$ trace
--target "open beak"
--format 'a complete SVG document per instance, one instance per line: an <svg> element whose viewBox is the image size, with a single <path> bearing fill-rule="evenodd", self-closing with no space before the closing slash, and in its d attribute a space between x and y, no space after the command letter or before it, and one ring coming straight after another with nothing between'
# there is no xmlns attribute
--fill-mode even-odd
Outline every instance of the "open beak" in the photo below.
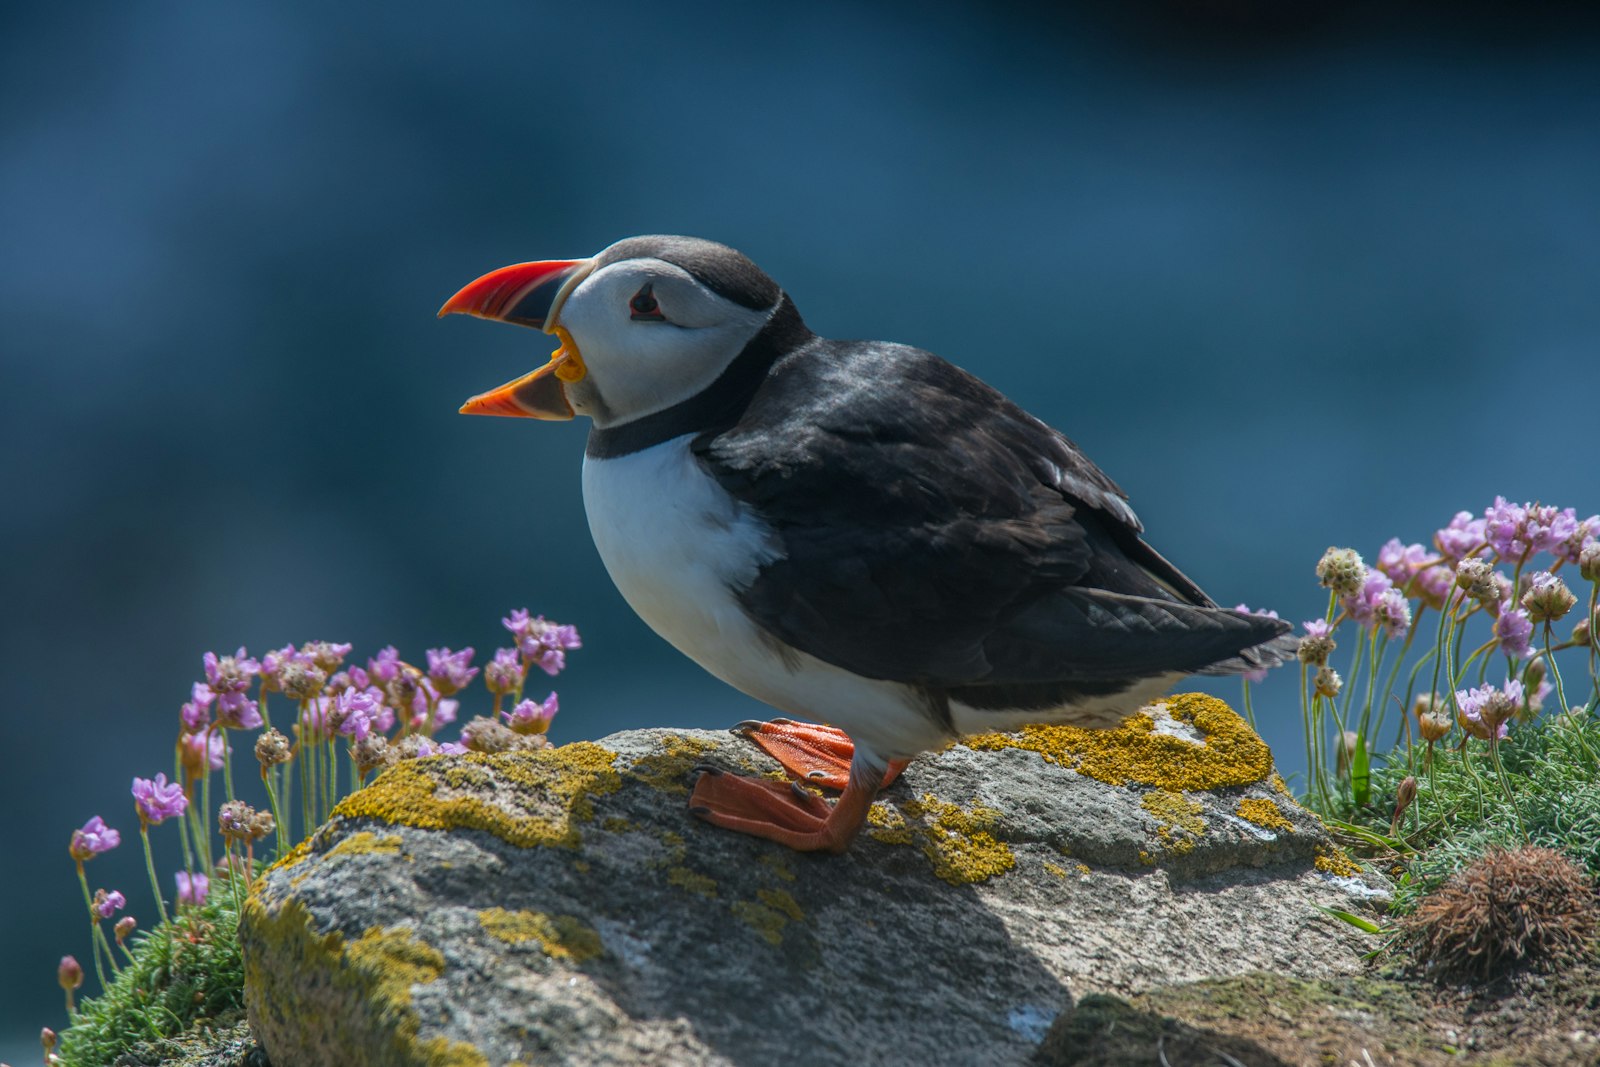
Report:
<svg viewBox="0 0 1600 1067"><path fill-rule="evenodd" d="M459 313L536 328L557 335L562 343L547 364L524 376L468 400L460 413L570 420L574 414L562 384L580 381L587 374L580 354L569 333L556 323L562 302L593 268L593 260L531 262L504 267L474 280L449 299L439 311L440 316Z"/></svg>

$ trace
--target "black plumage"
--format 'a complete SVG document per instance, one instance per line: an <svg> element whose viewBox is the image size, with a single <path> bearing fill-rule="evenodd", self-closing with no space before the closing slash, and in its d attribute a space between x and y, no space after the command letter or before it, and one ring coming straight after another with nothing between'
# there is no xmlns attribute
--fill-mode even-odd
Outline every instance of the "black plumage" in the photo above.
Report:
<svg viewBox="0 0 1600 1067"><path fill-rule="evenodd" d="M724 490L753 508L776 532L783 557L763 566L740 600L755 621L786 644L865 677L903 682L980 709L1042 707L1119 691L1142 679L1172 672L1234 672L1277 662L1292 646L1272 641L1288 628L1275 620L1224 610L1144 542L1122 491L1068 440L971 375L925 351L893 343L831 341L810 335L776 360L735 422L697 435L692 451Z"/></svg>

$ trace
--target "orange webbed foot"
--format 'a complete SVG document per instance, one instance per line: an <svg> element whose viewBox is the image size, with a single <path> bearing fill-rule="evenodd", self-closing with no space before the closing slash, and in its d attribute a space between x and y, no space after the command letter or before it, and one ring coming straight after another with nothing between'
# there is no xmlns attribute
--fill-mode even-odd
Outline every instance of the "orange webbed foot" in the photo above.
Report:
<svg viewBox="0 0 1600 1067"><path fill-rule="evenodd" d="M881 782L882 773L868 768L847 782L844 792L834 806L795 782L784 783L729 774L716 769L704 768L690 799L690 811L698 817L720 827L768 839L800 851L844 852L865 822L871 803Z"/></svg>
<svg viewBox="0 0 1600 1067"><path fill-rule="evenodd" d="M805 783L840 790L847 789L855 747L847 734L832 727L780 718L769 721L749 720L740 723L731 729L755 743L781 764L790 776ZM879 785L886 786L896 779L907 761L891 761Z"/></svg>

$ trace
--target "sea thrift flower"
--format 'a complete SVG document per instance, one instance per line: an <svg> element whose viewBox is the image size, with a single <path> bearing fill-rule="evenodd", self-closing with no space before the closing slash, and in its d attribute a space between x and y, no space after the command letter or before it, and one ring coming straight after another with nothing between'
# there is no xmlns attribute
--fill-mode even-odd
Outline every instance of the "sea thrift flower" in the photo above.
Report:
<svg viewBox="0 0 1600 1067"><path fill-rule="evenodd" d="M1444 738L1449 732L1451 725L1451 719L1446 712L1430 710L1419 715L1419 732L1424 741L1431 743Z"/></svg>
<svg viewBox="0 0 1600 1067"><path fill-rule="evenodd" d="M181 786L175 782L169 784L164 773L158 773L153 780L149 779L134 778L131 791L142 821L157 826L168 818L182 815L187 807L187 799Z"/></svg>
<svg viewBox="0 0 1600 1067"><path fill-rule="evenodd" d="M542 616L530 617L526 609L517 609L501 622L515 636L518 649L528 662L538 664L548 675L556 676L565 666L565 651L582 647L576 627L549 622Z"/></svg>
<svg viewBox="0 0 1600 1067"><path fill-rule="evenodd" d="M252 824L257 814L256 810L242 801L235 800L223 803L218 810L218 830L224 838L231 841L243 841L252 839Z"/></svg>
<svg viewBox="0 0 1600 1067"><path fill-rule="evenodd" d="M1297 656L1301 663L1309 665L1325 666L1329 656L1337 646L1331 635L1332 628L1326 620L1316 619L1302 623L1305 635L1298 648Z"/></svg>
<svg viewBox="0 0 1600 1067"><path fill-rule="evenodd" d="M46 1056L46 1063L52 1062L50 1055L56 1046L58 1040L58 1036L55 1031L48 1027L41 1028L40 1040L43 1050Z"/></svg>
<svg viewBox="0 0 1600 1067"><path fill-rule="evenodd" d="M1383 631L1390 639L1403 637L1410 627L1412 619L1409 602L1398 588L1390 588L1381 594L1373 604L1372 613L1372 624Z"/></svg>
<svg viewBox="0 0 1600 1067"><path fill-rule="evenodd" d="M412 729L419 730L427 728L430 704L433 708L431 731L455 722L459 709L459 701L448 698L440 698L429 679L423 678L417 691L411 699L411 713L410 724Z"/></svg>
<svg viewBox="0 0 1600 1067"><path fill-rule="evenodd" d="M120 832L107 826L100 816L93 816L81 828L73 831L69 845L69 852L74 859L81 863L120 845Z"/></svg>
<svg viewBox="0 0 1600 1067"><path fill-rule="evenodd" d="M399 675L401 664L398 653L395 647L391 645L381 650L376 657L369 659L368 668L372 681L380 685L393 681Z"/></svg>
<svg viewBox="0 0 1600 1067"><path fill-rule="evenodd" d="M1460 510L1447 526L1436 531L1434 538L1435 547L1449 560L1458 561L1476 552L1485 542L1485 519L1475 519L1470 512Z"/></svg>
<svg viewBox="0 0 1600 1067"><path fill-rule="evenodd" d="M1508 680L1502 687L1487 685L1468 690L1457 690L1456 699L1460 711L1459 720L1463 728L1472 736L1484 740L1503 738L1508 734L1506 723L1524 703L1524 690L1520 681Z"/></svg>
<svg viewBox="0 0 1600 1067"><path fill-rule="evenodd" d="M207 875L197 872L192 874L179 870L175 875L177 890L177 899L179 904L189 904L198 906L204 904L209 892L209 879Z"/></svg>
<svg viewBox="0 0 1600 1067"><path fill-rule="evenodd" d="M326 674L337 670L342 666L344 659L352 649L352 645L348 643L334 643L323 641L312 641L304 644L301 649L301 654Z"/></svg>
<svg viewBox="0 0 1600 1067"><path fill-rule="evenodd" d="M1316 566L1316 574L1322 587L1332 589L1339 597L1352 597L1358 595L1366 578L1367 570L1359 554L1353 550L1330 547Z"/></svg>
<svg viewBox="0 0 1600 1067"><path fill-rule="evenodd" d="M438 754L451 755L463 755L468 752L468 748L463 744L459 742L445 742L438 745Z"/></svg>
<svg viewBox="0 0 1600 1067"><path fill-rule="evenodd" d="M409 734L390 745L388 750L394 760L403 760L431 756L439 754L439 745L428 737L416 734Z"/></svg>
<svg viewBox="0 0 1600 1067"><path fill-rule="evenodd" d="M1494 636L1499 640L1501 649L1509 656L1520 659L1530 653L1530 640L1533 633L1533 625L1527 613L1519 608L1515 608L1509 599L1500 604L1500 613L1493 627Z"/></svg>
<svg viewBox="0 0 1600 1067"><path fill-rule="evenodd" d="M192 696L191 701L182 705L180 709L180 718L185 732L201 732L210 723L210 708L215 699L215 695L205 683L195 682L192 686Z"/></svg>
<svg viewBox="0 0 1600 1067"><path fill-rule="evenodd" d="M1573 532L1553 553L1566 562L1576 564L1580 563L1583 550L1591 545L1600 544L1600 519L1600 515L1594 515L1577 523Z"/></svg>
<svg viewBox="0 0 1600 1067"><path fill-rule="evenodd" d="M353 743L349 748L349 755L356 766L359 776L364 779L367 774L375 769L387 765L399 756L391 756L389 742L382 736L374 734Z"/></svg>
<svg viewBox="0 0 1600 1067"><path fill-rule="evenodd" d="M290 664L311 665L310 657L302 657L291 643L282 648L264 653L259 662L259 673L265 688L272 692L282 692L282 670Z"/></svg>
<svg viewBox="0 0 1600 1067"><path fill-rule="evenodd" d="M296 660L283 665L280 672L280 686L285 696L296 701L303 701L313 698L321 692L327 681L327 673L313 662Z"/></svg>
<svg viewBox="0 0 1600 1067"><path fill-rule="evenodd" d="M206 652L202 659L208 687L218 695L242 692L249 686L251 679L259 673L260 665L257 661L248 657L245 648L241 646L233 656L218 657L214 652Z"/></svg>
<svg viewBox="0 0 1600 1067"><path fill-rule="evenodd" d="M330 723L336 731L357 740L364 738L371 732L372 719L382 704L376 690L358 690L350 686L336 698L335 704L330 713Z"/></svg>
<svg viewBox="0 0 1600 1067"><path fill-rule="evenodd" d="M136 928L137 924L133 916L126 916L117 921L113 929L116 940L120 946L125 940Z"/></svg>
<svg viewBox="0 0 1600 1067"><path fill-rule="evenodd" d="M1442 610L1448 595L1456 579L1455 573L1449 567L1442 565L1435 565L1423 569L1415 576L1413 589L1424 605L1435 610Z"/></svg>
<svg viewBox="0 0 1600 1067"><path fill-rule="evenodd" d="M265 775L266 768L288 762L292 759L290 742L287 737L276 729L269 729L257 739L254 749L256 757L261 765Z"/></svg>
<svg viewBox="0 0 1600 1067"><path fill-rule="evenodd" d="M1315 674L1313 683L1316 694L1331 699L1337 697L1342 687L1342 679L1338 672L1326 666L1321 666Z"/></svg>
<svg viewBox="0 0 1600 1067"><path fill-rule="evenodd" d="M443 696L451 696L467 686L479 672L478 668L469 666L475 652L470 646L452 654L450 648L428 649L426 653L428 664L428 675L438 693Z"/></svg>
<svg viewBox="0 0 1600 1067"><path fill-rule="evenodd" d="M530 699L523 700L510 712L501 712L508 726L514 731L520 734L542 734L546 732L559 707L557 694L553 692L541 703Z"/></svg>
<svg viewBox="0 0 1600 1067"><path fill-rule="evenodd" d="M502 724L490 718L484 717L476 717L461 730L461 743L470 750L487 753L496 753L506 751L516 746L518 735Z"/></svg>
<svg viewBox="0 0 1600 1067"><path fill-rule="evenodd" d="M484 666L485 687L492 693L501 696L515 693L525 681L526 669L521 660L517 650L503 648L496 651L494 658Z"/></svg>
<svg viewBox="0 0 1600 1067"><path fill-rule="evenodd" d="M1379 600L1393 590L1393 584L1387 575L1379 571L1368 571L1355 595L1340 596L1340 604L1353 620L1364 625L1374 625L1374 613Z"/></svg>
<svg viewBox="0 0 1600 1067"><path fill-rule="evenodd" d="M1403 545L1398 538L1392 538L1380 549L1377 559L1377 569L1383 572L1395 585L1403 588L1417 572L1422 569L1429 556L1427 550L1420 544Z"/></svg>
<svg viewBox="0 0 1600 1067"><path fill-rule="evenodd" d="M228 691L220 694L217 701L217 722L225 728L236 729L254 729L263 725L257 702L249 698L242 691Z"/></svg>
<svg viewBox="0 0 1600 1067"><path fill-rule="evenodd" d="M126 905L126 899L119 891L100 889L95 892L93 903L93 910L102 919L110 919L115 912L123 909Z"/></svg>
<svg viewBox="0 0 1600 1067"><path fill-rule="evenodd" d="M1486 560L1476 557L1472 557L1461 561L1456 570L1456 585L1463 589L1468 596L1486 605L1496 603L1501 599L1496 573L1492 564Z"/></svg>
<svg viewBox="0 0 1600 1067"><path fill-rule="evenodd" d="M200 778L208 770L221 770L228 754L228 743L222 731L216 731L208 734L187 734L180 738L180 760L185 773L192 779Z"/></svg>
<svg viewBox="0 0 1600 1067"><path fill-rule="evenodd" d="M1561 578L1547 571L1533 573L1529 578L1528 587L1520 601L1532 623L1543 623L1557 621L1565 616L1576 603L1576 597Z"/></svg>

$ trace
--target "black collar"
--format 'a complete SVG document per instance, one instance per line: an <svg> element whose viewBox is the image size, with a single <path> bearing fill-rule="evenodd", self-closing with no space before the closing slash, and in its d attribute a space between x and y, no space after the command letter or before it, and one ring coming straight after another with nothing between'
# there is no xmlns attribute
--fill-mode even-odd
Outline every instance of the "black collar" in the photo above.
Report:
<svg viewBox="0 0 1600 1067"><path fill-rule="evenodd" d="M687 434L723 430L737 423L774 363L810 336L790 298L785 293L773 315L717 379L699 393L664 410L621 424L604 428L590 427L585 456L597 459L610 459L630 454Z"/></svg>

